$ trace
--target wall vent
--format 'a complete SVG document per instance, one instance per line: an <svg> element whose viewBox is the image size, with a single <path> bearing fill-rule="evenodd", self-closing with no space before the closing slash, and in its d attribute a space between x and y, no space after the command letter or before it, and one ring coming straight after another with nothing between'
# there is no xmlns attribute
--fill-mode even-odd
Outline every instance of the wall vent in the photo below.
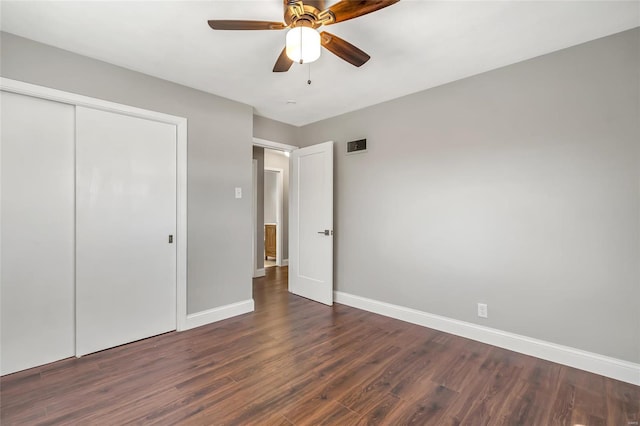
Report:
<svg viewBox="0 0 640 426"><path fill-rule="evenodd" d="M366 152L367 150L367 143L366 139L360 139L362 140L350 141L352 142L347 142L347 154L355 153L359 153Z"/></svg>

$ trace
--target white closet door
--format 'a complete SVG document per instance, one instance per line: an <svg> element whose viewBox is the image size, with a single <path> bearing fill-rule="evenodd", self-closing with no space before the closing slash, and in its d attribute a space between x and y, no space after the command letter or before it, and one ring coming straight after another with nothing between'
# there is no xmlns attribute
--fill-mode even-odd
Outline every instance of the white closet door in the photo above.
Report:
<svg viewBox="0 0 640 426"><path fill-rule="evenodd" d="M74 106L6 92L0 92L1 114L1 271L0 285L1 299L1 324L0 355L1 374L6 374L44 364L74 355Z"/></svg>
<svg viewBox="0 0 640 426"><path fill-rule="evenodd" d="M76 108L76 355L83 355L176 329L176 129L174 125L81 107ZM173 235L174 243L169 243L169 235Z"/></svg>

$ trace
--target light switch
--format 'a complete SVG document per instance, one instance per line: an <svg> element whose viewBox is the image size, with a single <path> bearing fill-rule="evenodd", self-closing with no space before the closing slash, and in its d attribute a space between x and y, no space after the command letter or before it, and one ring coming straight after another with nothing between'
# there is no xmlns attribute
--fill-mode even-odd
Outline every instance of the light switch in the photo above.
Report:
<svg viewBox="0 0 640 426"><path fill-rule="evenodd" d="M236 187L235 190L235 198L238 199L242 198L242 188L240 187Z"/></svg>

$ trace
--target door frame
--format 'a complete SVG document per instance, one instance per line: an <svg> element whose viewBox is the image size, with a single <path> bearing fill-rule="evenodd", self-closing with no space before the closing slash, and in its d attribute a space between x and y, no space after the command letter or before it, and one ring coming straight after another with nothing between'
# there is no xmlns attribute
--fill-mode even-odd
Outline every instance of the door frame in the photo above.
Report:
<svg viewBox="0 0 640 426"><path fill-rule="evenodd" d="M252 259L253 263L252 270L252 277L254 278L264 276L264 268L262 268L260 272L257 267L257 189L257 166L258 162L256 159L252 159L252 221L253 225L252 228L253 232L252 245Z"/></svg>
<svg viewBox="0 0 640 426"><path fill-rule="evenodd" d="M104 111L175 125L176 129L176 220L177 235L176 240L176 324L178 332L187 329L187 171L187 119L185 118L125 105L19 81L0 77L0 90L77 106L82 106Z"/></svg>
<svg viewBox="0 0 640 426"><path fill-rule="evenodd" d="M290 145L268 140L259 138L253 137L253 145L256 146L265 148L279 151L288 152L299 149L299 146Z"/></svg>
<svg viewBox="0 0 640 426"><path fill-rule="evenodd" d="M266 173L267 171L277 173L276 184L277 197L276 216L276 266L282 266L282 258L283 236L282 228L283 218L284 192L284 171L282 168L266 167L265 165L264 170Z"/></svg>

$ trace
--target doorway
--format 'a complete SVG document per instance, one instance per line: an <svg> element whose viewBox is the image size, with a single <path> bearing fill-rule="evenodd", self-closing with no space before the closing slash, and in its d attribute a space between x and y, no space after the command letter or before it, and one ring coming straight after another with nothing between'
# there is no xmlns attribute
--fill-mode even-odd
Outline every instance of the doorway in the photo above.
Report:
<svg viewBox="0 0 640 426"><path fill-rule="evenodd" d="M254 270L262 273L254 273L254 278L265 277L265 233L265 227L263 211L265 202L264 185L264 169L270 167L269 158L275 148L279 159L285 158L286 170L283 174L284 190L284 205L282 219L282 267L272 267L268 273L286 271L288 278L287 288L290 292L327 305L333 305L333 142L331 141L303 148L289 147L283 149L283 145L254 138L253 156L254 162L254 212L253 216L254 238L253 250ZM267 279L254 280L254 285L264 285ZM289 274L289 254L291 254L291 274ZM291 194L289 194L289 183L291 183ZM291 195L291 206L289 206L289 195ZM289 224L291 228L291 236L289 236Z"/></svg>
<svg viewBox="0 0 640 426"><path fill-rule="evenodd" d="M298 147L254 138L253 157L253 213L252 217L254 242L252 246L253 258L253 278L265 276L265 268L288 265L288 226L289 216L288 212L289 172L289 154Z"/></svg>

